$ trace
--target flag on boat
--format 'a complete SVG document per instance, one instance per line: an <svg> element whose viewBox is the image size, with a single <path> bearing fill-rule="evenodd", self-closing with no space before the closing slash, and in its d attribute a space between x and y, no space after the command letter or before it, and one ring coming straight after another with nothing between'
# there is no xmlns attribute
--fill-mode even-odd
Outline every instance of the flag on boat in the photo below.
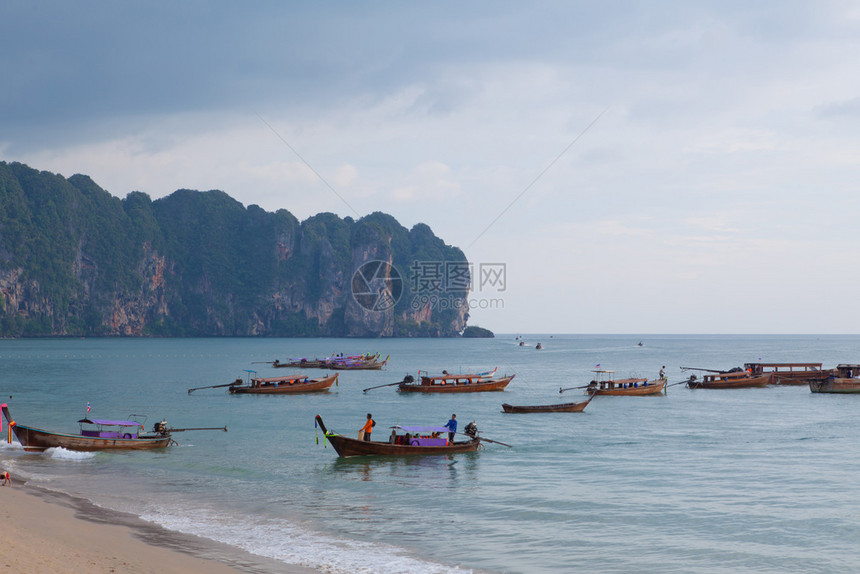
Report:
<svg viewBox="0 0 860 574"><path fill-rule="evenodd" d="M86 407L86 411L88 414L91 410L91 406L90 402L88 402Z"/></svg>
<svg viewBox="0 0 860 574"><path fill-rule="evenodd" d="M600 368L600 363L599 363L595 365L595 368Z"/></svg>

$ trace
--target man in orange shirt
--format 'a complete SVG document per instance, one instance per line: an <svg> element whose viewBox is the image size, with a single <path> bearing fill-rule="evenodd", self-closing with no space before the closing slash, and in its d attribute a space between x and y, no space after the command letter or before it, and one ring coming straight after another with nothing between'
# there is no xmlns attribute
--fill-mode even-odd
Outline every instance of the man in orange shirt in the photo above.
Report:
<svg viewBox="0 0 860 574"><path fill-rule="evenodd" d="M364 433L363 437L365 441L370 441L371 434L372 430L376 423L372 418L372 414L368 412L367 417L367 421L361 429Z"/></svg>

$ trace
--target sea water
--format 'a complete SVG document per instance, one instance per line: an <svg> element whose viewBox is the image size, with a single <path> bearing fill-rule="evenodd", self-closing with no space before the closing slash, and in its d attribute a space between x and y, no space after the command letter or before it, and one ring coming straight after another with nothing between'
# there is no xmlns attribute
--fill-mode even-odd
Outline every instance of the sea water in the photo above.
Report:
<svg viewBox="0 0 860 574"><path fill-rule="evenodd" d="M617 375L655 378L663 365L671 384L689 376L680 367L727 369L748 362L823 362L825 368L860 361L859 336L527 335L523 347L513 334L490 339L85 339L0 341L0 396L20 424L73 433L89 402L95 419L148 414L147 428L164 417L173 428L227 426L229 430L176 433L177 446L151 452L77 453L56 449L34 455L12 445L0 444L0 465L34 485L89 500L102 507L133 514L171 530L203 536L272 559L335 573L562 572L851 572L860 570L860 490L853 488L860 471L860 396L811 394L806 386L727 390L691 390L676 384L664 395L645 397L597 397L583 413L504 414L500 404L546 404L586 399L581 388L559 395L559 388L587 385L596 369L615 370ZM461 428L474 419L484 436L513 446L488 443L480 452L436 457L339 459L313 422L319 413L330 430L354 437L370 411L377 422L374 439L386 439L393 424L444 424L455 412ZM376 352L391 359L383 371L341 371L339 385L327 393L291 396L230 395L222 388L186 392L189 388L228 383L254 369L259 377L297 372L270 367L267 360ZM368 387L401 381L406 374L481 371L493 368L517 376L505 392L446 395L399 394L392 386L362 392Z"/></svg>

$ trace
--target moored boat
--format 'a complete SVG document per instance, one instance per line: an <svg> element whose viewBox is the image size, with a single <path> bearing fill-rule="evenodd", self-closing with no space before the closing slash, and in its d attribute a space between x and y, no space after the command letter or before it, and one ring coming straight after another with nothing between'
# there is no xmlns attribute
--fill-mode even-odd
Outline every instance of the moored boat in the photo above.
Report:
<svg viewBox="0 0 860 574"><path fill-rule="evenodd" d="M613 378L615 371L598 369L592 371L596 377L586 386L573 388L585 388L585 392L592 395L615 396L646 396L659 394L665 390L667 382L665 378L656 379L650 381L646 378L629 378L617 379ZM572 389L560 389L561 392Z"/></svg>
<svg viewBox="0 0 860 574"><path fill-rule="evenodd" d="M811 380L809 382L810 391L814 393L841 394L856 394L860 393L860 364L839 364L836 368L834 373L829 376Z"/></svg>
<svg viewBox="0 0 860 574"><path fill-rule="evenodd" d="M358 359L352 358L337 358L333 360L327 360L323 363L328 367L337 370L381 370L388 362L390 355L383 360L379 360L379 354L368 357L366 356Z"/></svg>
<svg viewBox="0 0 860 574"><path fill-rule="evenodd" d="M341 370L379 370L386 365L390 357L388 355L384 360L380 360L380 353L367 353L369 354L347 356L343 355L334 355L320 359L318 358L312 359L304 358L290 359L284 363L277 360L271 362L272 367L277 368L315 368Z"/></svg>
<svg viewBox="0 0 860 574"><path fill-rule="evenodd" d="M831 374L835 374L835 370L822 370L822 363L766 363L759 362L755 363L744 363L744 370L750 372L752 376L760 376L769 373L773 374L771 384L782 385L806 385L812 380L818 380L826 377Z"/></svg>
<svg viewBox="0 0 860 574"><path fill-rule="evenodd" d="M79 434L62 433L49 431L16 423L12 418L7 403L0 405L4 417L12 432L26 451L43 451L49 448L63 448L76 451L133 450L164 448L172 443L171 431L163 421L156 424L152 433L144 433L145 416L142 421L133 417L142 418L137 415L130 415L129 420L85 419L79 420L80 428Z"/></svg>
<svg viewBox="0 0 860 574"><path fill-rule="evenodd" d="M230 384L228 389L230 393L237 394L295 394L328 391L332 385L337 383L338 373L312 379L305 375L294 375L268 378L250 377L247 383L243 384L241 379L237 379L234 383Z"/></svg>
<svg viewBox="0 0 860 574"><path fill-rule="evenodd" d="M397 386L400 392L439 393L463 393L470 392L503 391L516 375L506 375L499 377L494 377L483 374L450 374L446 373L441 375L426 375L420 376L420 383L416 383L411 375L407 375Z"/></svg>
<svg viewBox="0 0 860 574"><path fill-rule="evenodd" d="M686 384L690 389L728 389L747 388L764 387L771 383L772 373L755 376L745 370L739 372L711 373L703 376L701 381L697 380L695 375L692 375Z"/></svg>
<svg viewBox="0 0 860 574"><path fill-rule="evenodd" d="M317 359L310 360L305 358L299 359L291 359L285 362L281 362L278 360L272 361L272 367L277 368L324 368L324 361Z"/></svg>
<svg viewBox="0 0 860 574"><path fill-rule="evenodd" d="M342 457L364 456L438 455L478 451L482 446L482 439L477 436L477 427L472 423L466 426L464 433L469 439L462 441L449 442L447 438L448 428L439 426L396 426L385 442L360 440L344 436L327 429L320 415L316 415L315 421L323 431L326 440L330 442L338 455Z"/></svg>
<svg viewBox="0 0 860 574"><path fill-rule="evenodd" d="M576 413L583 412L585 408L593 399L595 395L593 394L585 401L558 404L540 405L513 405L505 403L502 404L503 412L508 413L546 413L567 412Z"/></svg>

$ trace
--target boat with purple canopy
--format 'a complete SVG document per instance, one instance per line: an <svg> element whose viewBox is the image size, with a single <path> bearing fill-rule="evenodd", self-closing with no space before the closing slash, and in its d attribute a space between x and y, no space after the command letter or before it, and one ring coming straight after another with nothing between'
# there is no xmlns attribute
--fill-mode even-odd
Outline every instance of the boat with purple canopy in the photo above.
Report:
<svg viewBox="0 0 860 574"><path fill-rule="evenodd" d="M76 451L133 450L141 450L163 448L175 443L170 433L192 430L220 430L227 431L227 427L174 429L168 428L165 419L155 424L151 432L145 432L146 415L129 415L129 420L99 419L91 419L87 417L79 420L80 428L79 434L61 433L18 424L12 418L7 404L3 403L0 407L10 429L25 450L38 452L51 448L63 448Z"/></svg>
<svg viewBox="0 0 860 574"><path fill-rule="evenodd" d="M477 436L477 427L473 421L465 426L464 433L469 440L448 442L448 428L442 426L396 425L392 428L392 432L385 442L377 441L368 441L350 438L328 430L318 414L314 421L322 430L326 439L331 443L338 455L342 457L367 456L436 455L476 451L483 447L482 440L490 441Z"/></svg>
<svg viewBox="0 0 860 574"><path fill-rule="evenodd" d="M12 432L26 451L43 451L49 448L61 447L69 450L82 451L93 451L123 449L136 450L168 447L172 439L165 423L161 432L144 433L145 416L131 415L128 420L98 419L85 418L78 421L80 428L79 434L59 433L19 424L12 419L8 406L4 403L1 409ZM156 428L163 424L158 422Z"/></svg>

